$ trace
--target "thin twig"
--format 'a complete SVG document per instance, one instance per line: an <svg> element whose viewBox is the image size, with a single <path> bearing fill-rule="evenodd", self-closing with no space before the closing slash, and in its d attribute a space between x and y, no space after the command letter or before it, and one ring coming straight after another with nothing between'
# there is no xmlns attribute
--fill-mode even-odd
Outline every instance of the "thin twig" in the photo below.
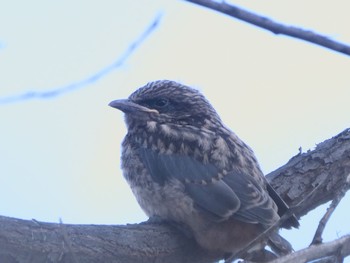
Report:
<svg viewBox="0 0 350 263"><path fill-rule="evenodd" d="M275 231L287 220L293 215L298 213L298 211L302 209L302 205L308 201L315 194L317 190L322 184L320 184L312 190L306 197L293 207L289 207L289 208L281 218L273 225L268 228L262 233L258 236L242 249L232 256L225 260L225 263L229 263L236 259L241 257L251 249L258 243L261 241L266 239Z"/></svg>
<svg viewBox="0 0 350 263"><path fill-rule="evenodd" d="M322 243L322 235L326 225L331 216L342 199L345 195L349 187L349 183L345 183L342 189L340 190L338 194L332 201L326 212L320 221L312 241L310 245L314 245Z"/></svg>
<svg viewBox="0 0 350 263"><path fill-rule="evenodd" d="M258 243L263 240L264 240L270 236L272 232L276 231L288 218L294 214L295 209L291 208L289 208L289 210L273 225L268 228L262 233L254 239L247 245L245 247L229 258L225 260L225 263L229 263L238 258L240 258L251 249Z"/></svg>
<svg viewBox="0 0 350 263"><path fill-rule="evenodd" d="M333 40L326 36L315 33L310 30L307 30L293 26L288 26L281 23L278 23L266 17L258 15L223 1L205 0L184 0L189 2L209 8L254 25L272 32L275 34L280 34L303 40L347 55L350 55L350 46L340 42Z"/></svg>
<svg viewBox="0 0 350 263"><path fill-rule="evenodd" d="M6 104L21 101L33 99L45 99L55 97L87 86L99 80L114 70L123 66L125 62L145 40L158 26L161 18L161 14L158 14L152 22L141 35L128 46L127 50L118 57L112 64L107 66L99 71L88 77L82 80L69 84L65 86L52 89L44 91L30 91L17 95L13 95L6 97L0 97L0 104Z"/></svg>
<svg viewBox="0 0 350 263"><path fill-rule="evenodd" d="M238 252L233 255L229 258L225 260L225 263L229 263L238 258L240 258L251 249L256 246L256 244L263 240L264 240L270 236L272 232L276 231L288 218L294 214L293 210L294 209L290 208L289 209L275 224L271 226L253 240L246 246Z"/></svg>

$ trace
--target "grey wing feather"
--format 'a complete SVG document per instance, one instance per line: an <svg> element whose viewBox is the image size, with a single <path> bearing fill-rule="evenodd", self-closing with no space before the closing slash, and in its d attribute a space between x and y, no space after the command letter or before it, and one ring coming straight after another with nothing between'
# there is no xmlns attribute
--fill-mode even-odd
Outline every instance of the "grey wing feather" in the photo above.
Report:
<svg viewBox="0 0 350 263"><path fill-rule="evenodd" d="M273 200L270 197L266 189L252 176L246 175L239 171L232 171L231 174L223 178L223 179L235 192L240 199L241 203L241 208L234 216L235 218L240 219L245 222L254 223L260 223L264 225L269 226L275 223L279 218L277 211L277 207Z"/></svg>
<svg viewBox="0 0 350 263"><path fill-rule="evenodd" d="M191 183L184 185L187 192L196 203L198 205L202 208L212 213L217 217L219 217L215 219L220 220L228 218L240 208L240 201L239 199L232 189L230 189L223 181L219 181L211 184L204 185L192 184Z"/></svg>
<svg viewBox="0 0 350 263"><path fill-rule="evenodd" d="M265 189L255 180L253 176L247 175L238 171L231 171L221 179L217 179L220 171L217 167L210 163L205 164L191 157L174 154L169 155L158 153L150 149L140 148L139 154L143 162L156 182L163 184L168 180L175 179L182 181L185 186L185 190L198 206L207 211L215 215L220 220L224 220L231 216L248 223L261 223L265 225L270 225L272 221L275 222L279 218L274 208L274 204Z"/></svg>

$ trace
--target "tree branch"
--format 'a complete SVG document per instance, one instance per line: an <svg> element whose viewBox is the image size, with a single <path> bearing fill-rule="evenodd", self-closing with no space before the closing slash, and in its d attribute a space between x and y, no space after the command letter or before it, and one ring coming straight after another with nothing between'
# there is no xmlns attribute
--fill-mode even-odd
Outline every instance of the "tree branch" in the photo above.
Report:
<svg viewBox="0 0 350 263"><path fill-rule="evenodd" d="M175 263L182 262L187 263L194 262L209 263L214 261L219 255L211 254L198 247L194 241L185 237L175 229L167 225L151 224L146 223L136 224L129 224L125 226L109 225L72 225L68 224L64 225L56 223L45 223L34 220L23 220L0 216L0 262L26 262L33 262L38 263L45 262L73 262L96 263L94 262L125 263L138 262L142 263L159 262Z"/></svg>
<svg viewBox="0 0 350 263"><path fill-rule="evenodd" d="M307 248L288 255L277 259L269 263L288 263L303 262L307 262L318 259L335 255L343 258L350 255L350 235L346 235L334 241L322 244L314 245Z"/></svg>
<svg viewBox="0 0 350 263"><path fill-rule="evenodd" d="M74 91L92 84L108 74L114 70L123 66L125 62L139 47L146 39L158 26L161 18L161 14L158 14L142 34L129 45L125 52L120 55L111 65L109 65L90 76L76 82L64 86L43 91L28 91L21 94L4 97L0 97L0 104L6 104L21 101L33 99L45 99L55 97L70 92Z"/></svg>
<svg viewBox="0 0 350 263"><path fill-rule="evenodd" d="M341 190L347 185L345 191L349 189L348 178L350 171L350 129L347 129L334 137L318 144L315 150L305 153L301 153L291 158L287 164L272 172L266 176L275 190L277 191L290 207L299 206L295 213L299 218L318 206L334 199Z"/></svg>
<svg viewBox="0 0 350 263"><path fill-rule="evenodd" d="M41 223L35 220L23 220L5 217L0 217L0 262L97 262L141 262L145 263L160 262L209 263L219 259L221 255L204 251L191 239L184 236L169 225L144 223L133 225L119 226L97 225L66 225L51 223ZM286 201L291 206L301 203L296 211L297 216L302 216L319 205L335 198L340 189L344 189L344 185L348 182L350 171L350 128L318 145L315 150L296 155L285 165L268 175L269 180L276 190ZM350 239L348 235L336 241L311 247L302 251L312 251L305 255L297 253L308 259L313 254L328 256L333 255L342 257L349 255ZM282 258L290 261L276 261L273 263L290 262L296 262L294 254ZM301 202L306 197L306 201Z"/></svg>
<svg viewBox="0 0 350 263"><path fill-rule="evenodd" d="M209 8L254 25L267 30L275 34L280 34L303 40L347 55L350 55L350 46L340 42L333 40L326 36L315 33L310 30L307 30L293 26L288 26L281 23L278 23L266 17L258 15L223 1L205 0L185 0L185 1Z"/></svg>
<svg viewBox="0 0 350 263"><path fill-rule="evenodd" d="M316 231L313 239L310 245L314 245L322 243L323 239L322 240L322 235L328 221L343 197L344 197L346 193L346 188L347 190L350 180L350 175L349 173L347 180L348 178L346 185L345 183L344 187L337 195L332 201L326 212L320 221L318 227Z"/></svg>

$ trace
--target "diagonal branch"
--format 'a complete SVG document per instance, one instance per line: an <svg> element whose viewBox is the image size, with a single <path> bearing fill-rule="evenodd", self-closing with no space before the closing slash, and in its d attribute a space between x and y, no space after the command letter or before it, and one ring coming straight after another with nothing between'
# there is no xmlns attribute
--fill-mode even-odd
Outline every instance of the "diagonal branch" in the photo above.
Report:
<svg viewBox="0 0 350 263"><path fill-rule="evenodd" d="M295 213L299 218L318 206L334 199L343 188L345 192L349 189L348 178L350 171L350 129L347 129L330 139L318 144L315 150L299 154L291 158L287 164L272 172L266 176L275 190L277 191L290 207L296 207L302 202ZM313 191L313 195L309 196Z"/></svg>
<svg viewBox="0 0 350 263"><path fill-rule="evenodd" d="M83 88L101 79L114 70L119 68L124 65L126 61L146 39L158 26L161 18L161 14L158 14L154 19L150 25L146 28L144 32L128 46L127 50L123 53L110 65L109 65L90 76L84 79L78 81L74 83L69 84L65 86L52 89L44 91L29 91L21 94L4 97L0 97L0 105L33 99L45 99L54 97Z"/></svg>
<svg viewBox="0 0 350 263"><path fill-rule="evenodd" d="M209 8L254 25L267 30L275 34L280 34L303 40L350 56L350 46L340 42L333 40L326 36L315 33L310 30L307 30L293 26L288 26L281 23L276 22L266 17L258 15L223 1L205 0L185 0L185 1Z"/></svg>
<svg viewBox="0 0 350 263"><path fill-rule="evenodd" d="M350 174L349 174L346 182L344 185L343 189L340 190L338 194L332 201L326 212L320 221L318 227L316 231L313 239L310 245L314 245L322 243L322 235L326 225L331 216L342 199L345 195L349 187L350 179Z"/></svg>

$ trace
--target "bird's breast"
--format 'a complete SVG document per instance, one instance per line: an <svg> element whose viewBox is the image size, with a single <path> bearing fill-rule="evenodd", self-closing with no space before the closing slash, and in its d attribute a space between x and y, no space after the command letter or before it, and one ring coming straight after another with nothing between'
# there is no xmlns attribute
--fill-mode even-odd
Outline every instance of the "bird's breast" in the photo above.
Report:
<svg viewBox="0 0 350 263"><path fill-rule="evenodd" d="M143 161L138 154L137 148L133 147L131 143L124 143L122 155L122 167L124 176L129 184L140 206L149 217L156 216L176 221L183 221L190 216L195 211L194 208L193 200L185 194L183 183L179 180L175 179L168 180L164 183L160 183L154 180L147 169L146 169Z"/></svg>

